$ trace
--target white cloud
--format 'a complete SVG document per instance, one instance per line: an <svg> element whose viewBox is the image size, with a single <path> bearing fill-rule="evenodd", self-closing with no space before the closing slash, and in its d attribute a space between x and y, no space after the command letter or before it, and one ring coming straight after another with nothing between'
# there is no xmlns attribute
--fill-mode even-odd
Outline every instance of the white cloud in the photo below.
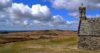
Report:
<svg viewBox="0 0 100 53"><path fill-rule="evenodd" d="M100 9L100 4L99 6L100 2L99 0L91 0L93 1L89 0L50 0L51 4L52 2L53 7L58 8L64 8L70 10L77 10L78 8L81 4L81 3L85 3L83 4L87 6L87 8L92 9L96 8L94 9Z"/></svg>
<svg viewBox="0 0 100 53"><path fill-rule="evenodd" d="M33 5L32 8L32 14L36 17L41 17L39 18L43 17L46 18L50 16L51 12L50 14L50 9L46 6L42 6L39 4L35 5Z"/></svg>
<svg viewBox="0 0 100 53"><path fill-rule="evenodd" d="M28 24L28 20L24 20L23 23L23 25L27 26Z"/></svg>
<svg viewBox="0 0 100 53"><path fill-rule="evenodd" d="M77 18L79 17L79 13L78 10L79 6L83 3L86 7L88 9L93 9L91 10L100 9L100 0L49 0L52 4L53 7L58 9L62 8L68 10L69 11L68 14L70 16ZM97 16L96 16L94 17L99 17Z"/></svg>
<svg viewBox="0 0 100 53"><path fill-rule="evenodd" d="M20 26L20 24L25 25L30 25L28 24L32 25L43 26L57 26L66 24L62 16L58 15L54 16L51 16L51 14L50 10L47 6L43 6L39 4L33 5L32 4L32 8L28 6L23 4L24 3L13 3L11 8L10 9L10 14L11 18L10 18L13 23L15 24L19 24ZM29 23L30 20L29 19L33 20L33 22Z"/></svg>
<svg viewBox="0 0 100 53"><path fill-rule="evenodd" d="M38 23L42 23L41 22L37 20L33 20L33 23L40 24Z"/></svg>
<svg viewBox="0 0 100 53"><path fill-rule="evenodd" d="M24 3L13 3L11 8L10 9L10 13L11 19L14 24L16 24L16 20L17 20L17 24L20 22L27 25L30 20L28 20L29 19L33 20L33 23L37 25L45 25L47 25L43 23L48 22L52 20L50 9L46 6L43 6L39 4L33 5L32 4L32 8L28 6L23 4ZM14 20L15 20L15 21L14 22ZM27 19L27 22L26 21ZM32 26L32 23L31 24ZM39 23L40 23L41 24L39 24Z"/></svg>
<svg viewBox="0 0 100 53"><path fill-rule="evenodd" d="M12 6L11 10L10 8L11 15L12 17L10 18L18 19L22 18L26 18L37 19L42 20L49 19L47 18L51 16L49 8L47 6L43 6L39 4L33 5L31 9L29 6L28 6L21 3L13 3Z"/></svg>
<svg viewBox="0 0 100 53"><path fill-rule="evenodd" d="M100 17L100 14L97 14L96 17Z"/></svg>
<svg viewBox="0 0 100 53"><path fill-rule="evenodd" d="M66 26L66 27L70 25L71 27L73 24L74 23L69 23L65 21L63 17L59 15L54 15L56 16L51 15L51 14L50 10L47 6L38 4L34 5L31 6L33 7L29 7L29 6L22 3L13 3L10 1L12 0L2 0L1 2L0 0L1 5L0 3L0 9L1 7L0 12L0 21L2 21L6 22L7 20L7 24L9 21L9 25L18 26L22 25L25 26L29 26L30 25L34 27L35 26L41 27L42 26L52 27L56 28L62 26ZM5 10L6 8L8 10ZM4 10L2 10L3 8ZM11 5L12 3L12 6Z"/></svg>
<svg viewBox="0 0 100 53"><path fill-rule="evenodd" d="M9 13L7 11L9 7L10 7L12 3L11 2L13 1L9 0L0 0L0 24L1 22L6 24L7 22L8 24L8 20L9 14L8 16Z"/></svg>
<svg viewBox="0 0 100 53"><path fill-rule="evenodd" d="M58 8L63 8L72 10L75 9L75 11L77 7L78 9L78 7L81 3L83 0L82 1L80 0L51 0L51 1L53 5L53 7Z"/></svg>
<svg viewBox="0 0 100 53"><path fill-rule="evenodd" d="M31 23L31 26L32 24L34 25L34 24L38 26L42 25L41 26L59 26L59 25L67 24L63 22L66 22L64 21L63 17L61 17L60 15L55 15L56 16L48 17L52 19L46 22L45 21L40 21L40 20L33 20L33 22ZM62 24L63 23L63 24Z"/></svg>
<svg viewBox="0 0 100 53"><path fill-rule="evenodd" d="M72 16L76 18L79 18L79 13L77 12L71 12L67 15Z"/></svg>
<svg viewBox="0 0 100 53"><path fill-rule="evenodd" d="M97 15L87 15L87 18L100 18L100 14L95 14Z"/></svg>
<svg viewBox="0 0 100 53"><path fill-rule="evenodd" d="M3 9L8 7L11 6L11 0L0 0L0 9Z"/></svg>
<svg viewBox="0 0 100 53"><path fill-rule="evenodd" d="M33 20L33 23L32 21L31 25L44 26L57 27L62 26L66 26L66 29L68 25L71 25L69 27L73 25L75 25L73 24L79 22L77 21L78 22L70 21L65 21L63 17L59 15L56 15L51 17L53 19L47 22L45 22L37 20ZM70 22L71 23L69 23L69 22Z"/></svg>
<svg viewBox="0 0 100 53"><path fill-rule="evenodd" d="M54 20L54 22L57 22L64 21L63 17L59 15L56 15L52 17Z"/></svg>
<svg viewBox="0 0 100 53"><path fill-rule="evenodd" d="M31 12L31 10L28 6L21 3L20 4L16 3L13 3L11 8L8 10L10 10L11 18L16 18L14 19L23 18L32 17Z"/></svg>
<svg viewBox="0 0 100 53"><path fill-rule="evenodd" d="M0 19L1 19L6 17L5 12L0 12Z"/></svg>
<svg viewBox="0 0 100 53"><path fill-rule="evenodd" d="M12 23L16 25L21 23L21 22L17 20Z"/></svg>
<svg viewBox="0 0 100 53"><path fill-rule="evenodd" d="M62 25L66 25L66 22L63 17L59 15L56 15L52 17L53 21L52 22L53 25L57 26Z"/></svg>

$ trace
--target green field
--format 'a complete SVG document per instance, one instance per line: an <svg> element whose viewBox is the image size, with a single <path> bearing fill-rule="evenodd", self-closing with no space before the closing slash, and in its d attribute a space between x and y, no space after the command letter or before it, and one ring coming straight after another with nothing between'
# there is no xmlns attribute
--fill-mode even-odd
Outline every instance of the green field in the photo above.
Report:
<svg viewBox="0 0 100 53"><path fill-rule="evenodd" d="M21 42L17 42L4 44L0 44L0 53L100 53L100 51L94 51L86 50L78 49L77 46L77 37L75 36L69 36L63 39L43 39L33 40Z"/></svg>

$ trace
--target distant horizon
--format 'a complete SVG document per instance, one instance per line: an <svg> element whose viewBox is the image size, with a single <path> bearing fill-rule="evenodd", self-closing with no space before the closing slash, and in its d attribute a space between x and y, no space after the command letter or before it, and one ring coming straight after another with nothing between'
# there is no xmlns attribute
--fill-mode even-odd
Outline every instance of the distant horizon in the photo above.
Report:
<svg viewBox="0 0 100 53"><path fill-rule="evenodd" d="M79 31L77 30L68 30L56 29L44 29L42 30L0 30L0 32L29 32L36 31L40 31L51 30L56 30L67 31Z"/></svg>

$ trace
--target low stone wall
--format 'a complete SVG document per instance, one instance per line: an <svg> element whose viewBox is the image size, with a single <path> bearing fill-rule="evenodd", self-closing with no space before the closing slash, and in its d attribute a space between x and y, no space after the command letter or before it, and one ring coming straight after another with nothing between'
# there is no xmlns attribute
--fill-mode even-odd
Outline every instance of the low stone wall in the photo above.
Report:
<svg viewBox="0 0 100 53"><path fill-rule="evenodd" d="M93 36L89 35L91 36L87 36L81 35L83 36L79 36L78 47L79 49L83 49L96 50L100 49L100 36Z"/></svg>

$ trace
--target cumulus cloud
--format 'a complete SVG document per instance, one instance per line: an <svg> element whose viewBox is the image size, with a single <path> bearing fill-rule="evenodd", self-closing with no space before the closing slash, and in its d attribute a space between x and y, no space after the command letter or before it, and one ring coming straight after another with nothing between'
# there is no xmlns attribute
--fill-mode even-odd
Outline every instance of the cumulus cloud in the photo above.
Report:
<svg viewBox="0 0 100 53"><path fill-rule="evenodd" d="M11 10L10 8L12 18L16 19L23 18L28 18L35 19L44 20L51 16L51 14L49 8L47 6L43 6L39 4L33 5L32 8L28 6L21 3L13 3L12 6Z"/></svg>
<svg viewBox="0 0 100 53"><path fill-rule="evenodd" d="M54 15L53 17L52 15L52 20L47 22L45 22L37 20L33 20L33 23L32 21L31 25L40 26L45 26L49 27L47 26L52 27L56 29L59 28L59 29L63 29L64 30L69 29L70 30L72 28L77 28L78 26L78 20L66 21L65 21L63 17L59 15ZM74 26L76 27L73 27ZM67 29L65 29L65 28L66 28Z"/></svg>
<svg viewBox="0 0 100 53"><path fill-rule="evenodd" d="M32 8L32 14L36 17L40 17L41 19L41 16L45 18L46 16L46 18L51 16L50 15L50 13L51 15L50 10L47 6L42 6L39 4L35 5L33 5Z"/></svg>
<svg viewBox="0 0 100 53"><path fill-rule="evenodd" d="M9 9L10 13L10 18L14 25L15 24L19 24L23 23L23 25L28 25L28 24L32 25L34 23L36 25L40 25L38 26L43 25L47 25L43 23L49 22L53 19L52 18L50 10L47 6L43 6L39 4L33 5L32 6L32 7L27 6L29 5L25 5L22 3L13 3L11 8ZM34 22L30 23L29 22L31 21L30 20Z"/></svg>
<svg viewBox="0 0 100 53"><path fill-rule="evenodd" d="M9 9L10 11L10 13L12 17L10 18L16 18L14 19L19 18L23 18L32 16L30 12L31 12L29 7L28 6L21 3L20 4L14 3L13 3L11 8Z"/></svg>
<svg viewBox="0 0 100 53"><path fill-rule="evenodd" d="M39 4L33 5L31 9L29 6L28 6L21 3L13 3L11 8L10 9L10 13L12 21L14 24L19 24L23 23L23 25L30 25L28 24L32 25L33 23L33 25L42 26L54 26L65 25L66 23L63 18L63 17L59 15L51 16L51 14L50 10L47 6L43 6ZM34 22L30 23L29 24L30 19Z"/></svg>
<svg viewBox="0 0 100 53"><path fill-rule="evenodd" d="M1 0L0 3L0 9L3 9L11 6L11 0Z"/></svg>
<svg viewBox="0 0 100 53"><path fill-rule="evenodd" d="M59 15L56 15L52 17L53 21L52 22L55 26L58 25L58 26L61 25L66 25L66 22L63 17Z"/></svg>
<svg viewBox="0 0 100 53"><path fill-rule="evenodd" d="M79 17L79 13L77 12L71 12L67 14L70 16L74 16L72 17L78 18Z"/></svg>
<svg viewBox="0 0 100 53"><path fill-rule="evenodd" d="M40 25L43 26L54 26L65 25L66 23L63 18L63 17L59 15L54 15L56 16L52 16L51 18L52 19L46 22L38 20L33 20L32 24L34 24L40 26Z"/></svg>
<svg viewBox="0 0 100 53"><path fill-rule="evenodd" d="M64 28L62 27L69 27L73 25L75 24L73 24L74 22L69 23L71 22L69 21L65 21L63 17L59 15L54 15L56 16L51 15L50 9L45 5L36 4L31 6L33 7L29 7L29 6L22 3L12 3L11 0L3 0L1 1L0 2L0 25L3 20L4 24L5 22L9 24L7 25L20 26L21 25L26 26L30 26L30 25L34 27L35 26L42 27L40 26L54 27L55 28L60 27Z"/></svg>
<svg viewBox="0 0 100 53"><path fill-rule="evenodd" d="M8 20L9 14L8 16L9 13L7 11L10 6L11 6L11 2L13 1L10 0L1 0L0 3L0 23L7 23L8 21Z"/></svg>

